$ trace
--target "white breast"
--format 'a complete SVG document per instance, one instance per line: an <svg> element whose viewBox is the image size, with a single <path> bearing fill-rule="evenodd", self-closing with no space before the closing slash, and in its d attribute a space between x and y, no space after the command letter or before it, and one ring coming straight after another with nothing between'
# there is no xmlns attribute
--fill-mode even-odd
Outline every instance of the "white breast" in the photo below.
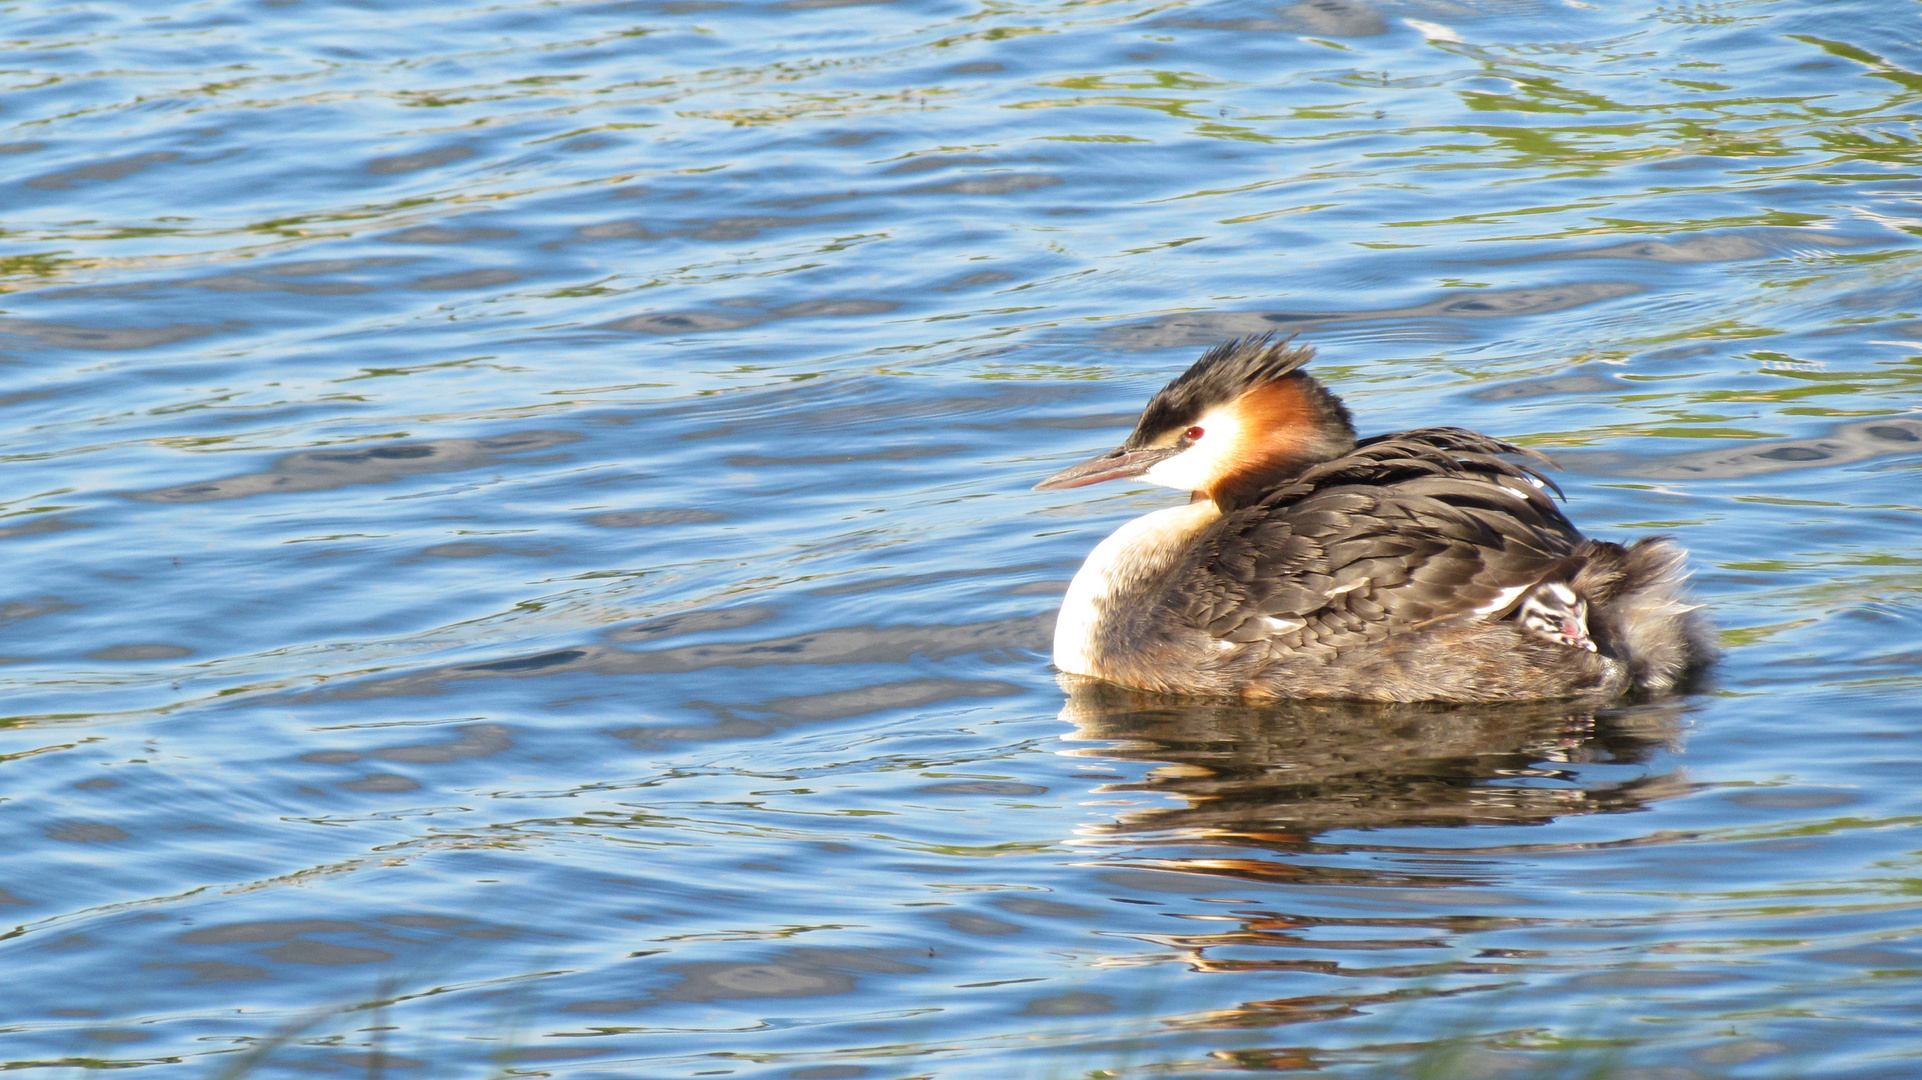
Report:
<svg viewBox="0 0 1922 1080"><path fill-rule="evenodd" d="M1127 523L1097 545L1077 573L1063 600L1055 632L1054 663L1063 672L1099 677L1099 644L1105 623L1115 612L1115 602L1133 596L1142 584L1163 572L1181 555L1196 534L1219 517L1219 510L1212 501L1205 500L1150 513Z"/></svg>

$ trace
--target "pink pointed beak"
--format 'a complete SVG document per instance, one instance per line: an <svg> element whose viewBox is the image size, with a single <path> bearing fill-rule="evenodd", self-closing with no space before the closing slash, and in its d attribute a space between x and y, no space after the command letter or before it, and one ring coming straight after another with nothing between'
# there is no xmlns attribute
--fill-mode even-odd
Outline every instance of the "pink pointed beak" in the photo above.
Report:
<svg viewBox="0 0 1922 1080"><path fill-rule="evenodd" d="M1581 621L1571 618L1565 618L1561 621L1559 629L1561 635L1568 644L1592 652L1598 651L1597 647L1588 635L1586 628Z"/></svg>
<svg viewBox="0 0 1922 1080"><path fill-rule="evenodd" d="M1055 490L1079 487L1114 479L1135 476L1145 472L1155 464L1179 452L1176 448L1133 450L1118 448L1053 474L1035 485L1033 490Z"/></svg>

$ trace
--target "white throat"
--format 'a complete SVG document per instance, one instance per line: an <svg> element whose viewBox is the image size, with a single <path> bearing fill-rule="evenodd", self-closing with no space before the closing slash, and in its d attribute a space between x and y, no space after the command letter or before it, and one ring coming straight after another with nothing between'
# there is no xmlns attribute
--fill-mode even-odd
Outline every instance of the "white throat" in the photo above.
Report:
<svg viewBox="0 0 1922 1080"><path fill-rule="evenodd" d="M1167 570L1183 555L1194 536L1220 516L1219 508L1210 500L1203 499L1178 507L1153 512L1128 522L1096 546L1077 573L1064 596L1055 632L1054 663L1063 672L1100 677L1103 635L1116 612L1116 602L1126 600Z"/></svg>

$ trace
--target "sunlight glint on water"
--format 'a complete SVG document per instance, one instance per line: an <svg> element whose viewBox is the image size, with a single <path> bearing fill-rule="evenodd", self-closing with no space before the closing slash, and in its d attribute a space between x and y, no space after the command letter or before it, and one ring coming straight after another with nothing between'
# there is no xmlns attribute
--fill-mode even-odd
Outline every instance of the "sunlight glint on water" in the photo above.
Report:
<svg viewBox="0 0 1922 1080"><path fill-rule="evenodd" d="M0 324L5 708L6 1067L177 1076L964 1078L1235 1075L1903 1078L1918 1068L1917 845L1922 299L1913 265L1922 218L1916 14L1887 4L1462 2L392 4L20 4L9 10ZM1666 531L1687 545L1728 654L1711 694L1619 710L1162 707L1056 687L1045 653L1058 591L1099 536L1168 498L1145 488L1029 493L1037 478L1114 442L1153 388L1221 338L1298 332L1367 432L1462 423L1554 454L1575 520L1602 538Z"/></svg>

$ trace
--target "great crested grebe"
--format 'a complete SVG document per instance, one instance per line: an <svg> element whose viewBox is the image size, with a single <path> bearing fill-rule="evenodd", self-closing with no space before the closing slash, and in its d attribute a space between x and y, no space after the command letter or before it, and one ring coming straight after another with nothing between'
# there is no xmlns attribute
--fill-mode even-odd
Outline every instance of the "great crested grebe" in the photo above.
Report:
<svg viewBox="0 0 1922 1080"><path fill-rule="evenodd" d="M1584 538L1551 501L1549 480L1502 454L1547 463L1539 454L1461 428L1426 428L1357 440L1347 407L1302 369L1313 350L1263 336L1222 343L1155 395L1122 446L1048 477L1036 490L1054 490L1132 476L1194 494L1190 503L1131 520L1099 544L1070 583L1055 631L1054 658L1059 670L1156 692L1223 697L1467 702L1668 693L1680 688L1713 657L1705 626L1683 598L1684 552L1668 538L1650 537L1626 546Z"/></svg>

